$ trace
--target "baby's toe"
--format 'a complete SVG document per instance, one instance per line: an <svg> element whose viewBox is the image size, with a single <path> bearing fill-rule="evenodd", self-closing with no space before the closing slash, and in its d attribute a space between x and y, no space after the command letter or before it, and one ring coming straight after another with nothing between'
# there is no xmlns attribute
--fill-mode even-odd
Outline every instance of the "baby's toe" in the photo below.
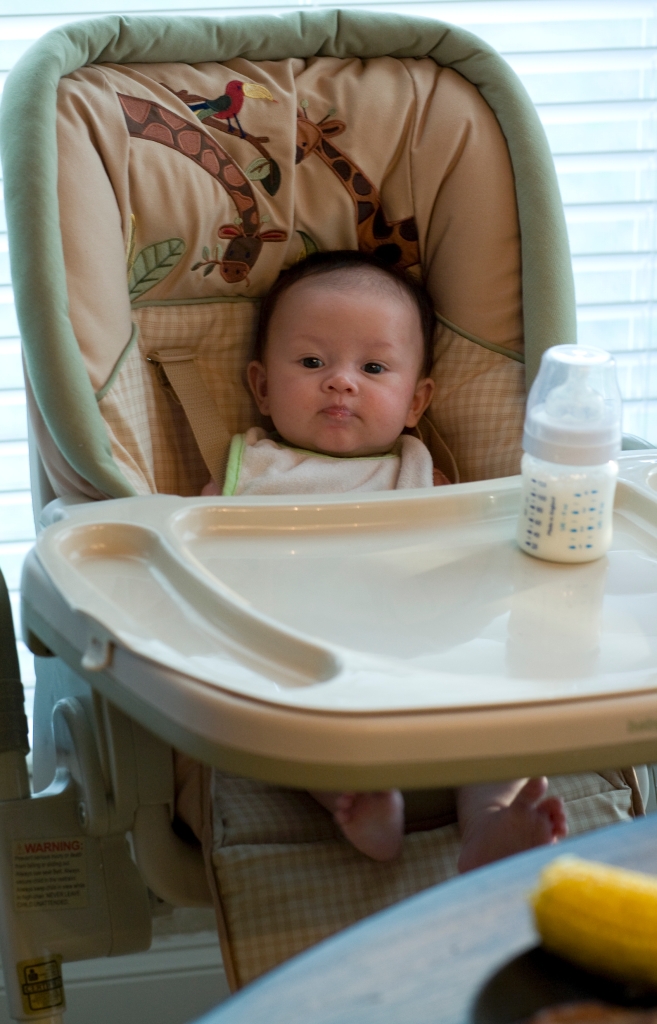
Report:
<svg viewBox="0 0 657 1024"><path fill-rule="evenodd" d="M517 794L513 802L520 807L534 807L544 795L548 786L548 779L544 776L529 779Z"/></svg>
<svg viewBox="0 0 657 1024"><path fill-rule="evenodd" d="M553 840L563 839L568 833L567 819L563 802L560 797L549 797L542 801L537 809L549 822L552 834Z"/></svg>

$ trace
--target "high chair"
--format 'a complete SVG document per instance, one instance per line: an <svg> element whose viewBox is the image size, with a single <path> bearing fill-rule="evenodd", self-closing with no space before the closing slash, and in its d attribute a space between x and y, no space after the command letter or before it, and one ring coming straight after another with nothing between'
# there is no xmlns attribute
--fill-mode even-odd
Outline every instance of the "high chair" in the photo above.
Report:
<svg viewBox="0 0 657 1024"><path fill-rule="evenodd" d="M566 801L572 833L641 814L648 798L648 770L609 768L651 760L657 723L651 620L656 587L654 454L626 456L618 499L617 549L604 564L560 568L531 561L512 545L525 391L547 346L576 340L574 293L566 233L554 168L538 117L514 73L492 49L465 31L435 21L348 12L303 13L280 18L108 18L59 28L35 44L11 73L3 94L1 136L13 280L25 355L37 545L26 560L22 586L23 634L36 659L33 799L27 798L21 744L13 746L1 805L2 957L14 1018L58 1021L62 1010L61 961L144 949L150 942L151 895L177 905L215 907L227 974L233 989L354 920L454 874L459 847L453 793L446 786L540 772L561 773L550 784ZM424 277L437 308L436 396L419 432L454 487L347 497L199 498L210 475L221 481L229 438L260 420L242 379L260 298L285 266L317 249L359 248ZM407 788L408 833L400 861L377 865L351 849L306 788L388 788Z"/></svg>

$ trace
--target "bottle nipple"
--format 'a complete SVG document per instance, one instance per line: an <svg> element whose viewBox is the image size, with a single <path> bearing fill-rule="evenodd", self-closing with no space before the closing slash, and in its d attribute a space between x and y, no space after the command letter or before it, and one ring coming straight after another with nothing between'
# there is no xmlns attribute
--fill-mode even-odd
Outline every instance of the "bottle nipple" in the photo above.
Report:
<svg viewBox="0 0 657 1024"><path fill-rule="evenodd" d="M621 400L613 359L606 351L576 346L556 346L543 353L540 370L528 396L523 443L524 452L548 462L569 465L600 465L616 457L621 448Z"/></svg>
<svg viewBox="0 0 657 1024"><path fill-rule="evenodd" d="M562 421L580 424L585 422L589 423L602 420L605 413L605 405L603 397L588 382L588 367L572 367L567 382L551 390L546 397L545 404L545 411L549 416Z"/></svg>

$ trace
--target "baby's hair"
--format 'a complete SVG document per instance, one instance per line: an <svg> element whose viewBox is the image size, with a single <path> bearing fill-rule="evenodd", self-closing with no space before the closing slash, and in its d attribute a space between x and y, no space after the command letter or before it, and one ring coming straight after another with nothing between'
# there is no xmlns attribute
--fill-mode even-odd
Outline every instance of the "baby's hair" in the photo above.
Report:
<svg viewBox="0 0 657 1024"><path fill-rule="evenodd" d="M360 271L362 277L373 281L378 278L382 285L395 289L409 300L416 309L420 320L423 343L422 377L428 377L433 369L435 316L432 300L424 287L409 275L383 263L374 256L351 250L339 250L327 252L315 252L282 272L261 304L258 327L252 353L252 360L263 361L271 318L281 298L292 286L305 279L323 276L334 273Z"/></svg>

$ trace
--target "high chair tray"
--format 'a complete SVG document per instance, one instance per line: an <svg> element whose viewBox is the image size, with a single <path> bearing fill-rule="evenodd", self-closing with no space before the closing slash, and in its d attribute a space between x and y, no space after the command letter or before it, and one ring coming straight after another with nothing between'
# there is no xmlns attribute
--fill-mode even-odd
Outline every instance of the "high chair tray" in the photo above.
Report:
<svg viewBox="0 0 657 1024"><path fill-rule="evenodd" d="M23 626L109 699L181 750L225 769L291 785L331 787L425 786L635 763L657 758L657 489L657 452L623 457L616 501L614 543L608 556L590 564L562 565L538 561L522 553L513 542L521 482L510 478L418 491L296 498L184 498L157 495L76 506L68 518L44 530L27 560L23 580Z"/></svg>

